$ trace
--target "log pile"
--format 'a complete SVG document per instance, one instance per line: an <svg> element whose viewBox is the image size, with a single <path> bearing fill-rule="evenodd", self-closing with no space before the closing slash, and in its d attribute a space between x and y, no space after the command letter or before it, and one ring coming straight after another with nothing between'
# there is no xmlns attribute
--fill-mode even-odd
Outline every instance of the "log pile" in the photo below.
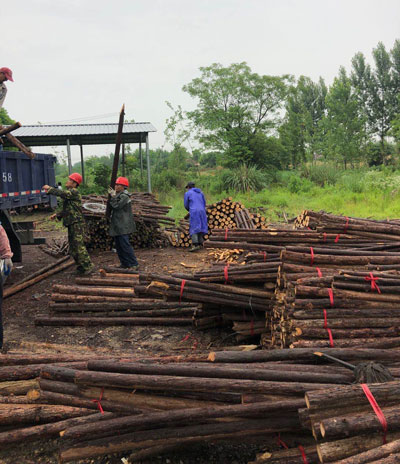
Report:
<svg viewBox="0 0 400 464"><path fill-rule="evenodd" d="M242 203L233 201L232 197L229 197L206 207L208 223L209 233L205 238L206 240L219 230L242 228L246 230L262 229L266 227L264 217L257 213L255 214L251 213L244 207ZM189 233L189 221L183 218L176 229L175 234L172 238L172 245L178 247L187 247L191 245L191 239Z"/></svg>
<svg viewBox="0 0 400 464"><path fill-rule="evenodd" d="M391 463L398 462L400 454L400 422L399 395L400 381L394 382L332 387L323 393L316 391L307 392L305 396L307 408L301 412L300 416L309 423L317 443L317 452L321 462L343 464L380 463ZM371 396L371 401L375 401L382 414L379 420L379 410L377 414L373 409L367 395Z"/></svg>
<svg viewBox="0 0 400 464"><path fill-rule="evenodd" d="M161 205L153 194L141 192L135 192L131 194L132 204L132 208L137 230L131 237L131 243L136 248L143 248L164 247L169 243L168 239L161 226L170 226L174 224L174 219L167 216L170 207ZM106 201L106 196L82 196L82 204L89 204L92 210L83 208L87 229L86 240L86 245L89 250L94 249L107 250L111 249L113 243L112 239L108 234L109 227L105 216L105 212L100 207L97 212L92 206L95 205L105 205Z"/></svg>
<svg viewBox="0 0 400 464"><path fill-rule="evenodd" d="M126 270L111 268L101 269L99 276L83 277L77 277L74 285L53 285L50 306L51 315L41 314L35 316L35 324L41 326L111 326L116 325L145 326L192 326L194 314L200 317L202 311L197 303L186 303L181 305L176 302L168 302L158 298L150 297L146 294L144 285L139 283L139 276Z"/></svg>

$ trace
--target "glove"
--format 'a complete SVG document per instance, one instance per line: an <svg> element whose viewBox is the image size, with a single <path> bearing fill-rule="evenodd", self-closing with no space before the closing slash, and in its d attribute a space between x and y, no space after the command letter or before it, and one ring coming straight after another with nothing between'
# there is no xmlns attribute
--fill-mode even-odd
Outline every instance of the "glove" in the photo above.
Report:
<svg viewBox="0 0 400 464"><path fill-rule="evenodd" d="M8 276L11 272L13 267L13 263L11 258L6 258L4 264L4 275Z"/></svg>
<svg viewBox="0 0 400 464"><path fill-rule="evenodd" d="M113 198L116 194L116 191L111 187L108 188L108 192Z"/></svg>

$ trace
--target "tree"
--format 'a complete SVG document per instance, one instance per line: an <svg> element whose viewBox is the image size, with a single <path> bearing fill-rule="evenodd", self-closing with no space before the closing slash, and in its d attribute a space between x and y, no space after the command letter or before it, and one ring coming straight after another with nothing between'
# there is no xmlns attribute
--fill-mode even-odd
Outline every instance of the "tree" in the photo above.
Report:
<svg viewBox="0 0 400 464"><path fill-rule="evenodd" d="M324 117L325 111L325 99L327 92L327 88L323 79L321 77L316 84L309 77L301 76L297 82L296 86L292 86L288 95L286 106L286 114L282 125L279 130L281 141L291 160L291 164L295 167L301 162L305 161L307 156L312 159L318 145L320 136L319 125L320 120Z"/></svg>
<svg viewBox="0 0 400 464"><path fill-rule="evenodd" d="M323 145L328 157L338 162L343 162L346 169L348 162L353 163L360 160L366 139L364 119L360 118L359 111L358 99L350 80L342 66L339 71L339 76L335 78L326 98L327 115L320 123L326 134Z"/></svg>
<svg viewBox="0 0 400 464"><path fill-rule="evenodd" d="M365 61L365 58L362 53L356 54L352 61L353 67L351 77L353 85L356 87L358 99L360 104L360 113L364 115L368 131L370 135L378 137L380 141L382 154L384 151L385 140L391 128L391 122L399 112L399 105L398 96L400 89L400 40L396 40L393 48L389 53L382 42L378 43L377 47L373 51L374 66L373 70Z"/></svg>
<svg viewBox="0 0 400 464"><path fill-rule="evenodd" d="M9 116L9 115L6 109L4 108L0 108L0 124L3 125L10 125L14 123L16 122Z"/></svg>
<svg viewBox="0 0 400 464"><path fill-rule="evenodd" d="M208 149L225 152L227 165L239 165L244 162L252 162L253 154L248 148L249 138L259 133L266 133L277 127L280 117L279 112L286 98L289 76L270 76L254 74L246 63L233 64L227 67L215 63L210 66L200 68L201 77L196 78L183 87L184 91L198 100L197 109L186 113L196 132L197 139Z"/></svg>

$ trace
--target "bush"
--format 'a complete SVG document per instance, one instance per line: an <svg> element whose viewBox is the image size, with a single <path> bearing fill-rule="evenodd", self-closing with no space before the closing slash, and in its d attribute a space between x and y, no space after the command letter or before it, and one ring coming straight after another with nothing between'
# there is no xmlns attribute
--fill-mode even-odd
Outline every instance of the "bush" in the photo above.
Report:
<svg viewBox="0 0 400 464"><path fill-rule="evenodd" d="M234 169L224 172L222 176L222 184L225 190L231 190L244 193L245 192L254 191L256 192L261 190L265 187L266 183L266 179L265 175L254 166L248 166L243 164L238 168Z"/></svg>
<svg viewBox="0 0 400 464"><path fill-rule="evenodd" d="M313 184L310 180L297 177L298 176L293 176L290 180L288 184L288 188L291 193L308 192L312 189L314 185Z"/></svg>
<svg viewBox="0 0 400 464"><path fill-rule="evenodd" d="M333 185L337 182L341 175L340 170L335 165L324 163L325 164L313 165L303 165L301 169L301 176L305 178L322 187L326 185Z"/></svg>

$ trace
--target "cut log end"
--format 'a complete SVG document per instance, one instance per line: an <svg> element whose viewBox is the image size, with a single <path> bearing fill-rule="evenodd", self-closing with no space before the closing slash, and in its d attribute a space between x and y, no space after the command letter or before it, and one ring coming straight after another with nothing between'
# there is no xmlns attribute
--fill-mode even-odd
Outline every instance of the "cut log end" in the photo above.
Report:
<svg viewBox="0 0 400 464"><path fill-rule="evenodd" d="M210 352L207 358L208 361L215 362L216 357L216 353L214 352Z"/></svg>

